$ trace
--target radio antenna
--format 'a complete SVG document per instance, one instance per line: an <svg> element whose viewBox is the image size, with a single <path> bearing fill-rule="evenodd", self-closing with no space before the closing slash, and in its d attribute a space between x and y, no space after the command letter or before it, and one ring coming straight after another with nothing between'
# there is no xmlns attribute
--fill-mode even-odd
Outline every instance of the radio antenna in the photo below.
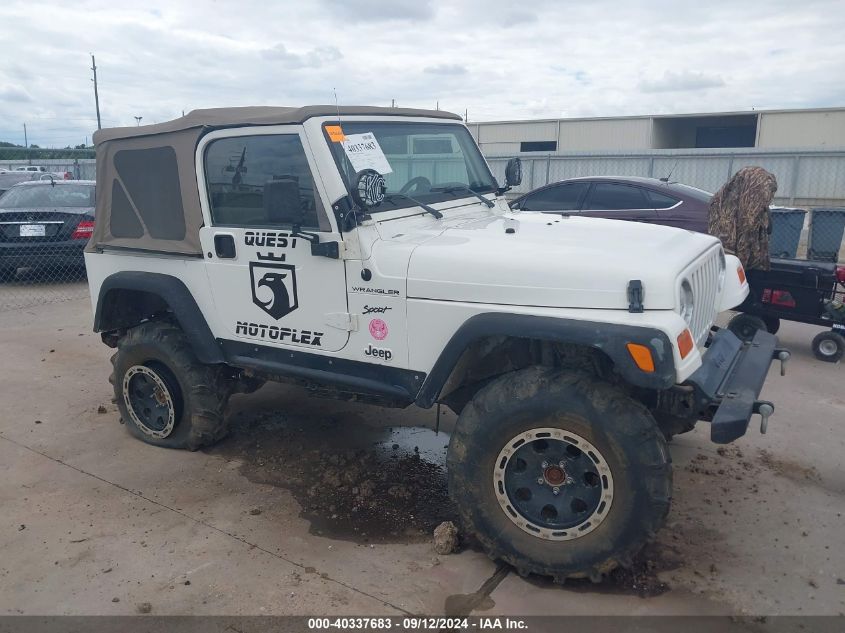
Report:
<svg viewBox="0 0 845 633"><path fill-rule="evenodd" d="M658 179L663 182L668 184L671 177L678 163L678 162L677 158L674 164L666 177L665 177Z"/></svg>
<svg viewBox="0 0 845 633"><path fill-rule="evenodd" d="M341 128L341 134L342 132L342 125L340 113L339 109L339 105L337 95L336 88L333 88L333 92L335 101L337 117L338 119L338 123Z"/></svg>

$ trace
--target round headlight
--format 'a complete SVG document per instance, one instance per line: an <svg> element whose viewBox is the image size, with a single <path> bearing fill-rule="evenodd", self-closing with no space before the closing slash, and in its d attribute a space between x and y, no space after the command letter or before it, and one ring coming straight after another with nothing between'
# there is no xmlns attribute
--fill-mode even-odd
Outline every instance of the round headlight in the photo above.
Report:
<svg viewBox="0 0 845 633"><path fill-rule="evenodd" d="M718 285L718 290L720 293L724 286L726 275L726 260L724 250L720 248L719 255Z"/></svg>
<svg viewBox="0 0 845 633"><path fill-rule="evenodd" d="M680 313L689 326L690 323L693 315L694 305L694 295L691 285L688 280L684 279L681 285L680 298Z"/></svg>

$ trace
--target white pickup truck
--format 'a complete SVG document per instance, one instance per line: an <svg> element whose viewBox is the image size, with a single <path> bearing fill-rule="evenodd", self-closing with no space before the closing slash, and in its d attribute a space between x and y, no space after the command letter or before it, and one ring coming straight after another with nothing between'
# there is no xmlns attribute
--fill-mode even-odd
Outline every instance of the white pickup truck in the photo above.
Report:
<svg viewBox="0 0 845 633"><path fill-rule="evenodd" d="M552 216L509 209L502 194L521 179L519 160L512 161L500 187L460 117L445 112L388 108L311 106L300 108L261 107L200 110L163 124L95 132L98 168L96 226L85 253L96 330L115 352L111 380L125 427L145 443L194 450L224 436L229 395L256 389L267 379L302 385L316 396L358 400L394 407L447 405L459 414L448 450L449 486L464 524L494 558L513 564L520 573L598 579L618 565L626 565L666 519L672 493L672 473L667 438L707 419L714 442L727 443L743 435L756 412L766 421L774 405L758 398L772 360L788 358L773 336L761 330L748 344L713 324L718 313L740 304L749 293L743 268L713 237L674 228L583 217Z"/></svg>

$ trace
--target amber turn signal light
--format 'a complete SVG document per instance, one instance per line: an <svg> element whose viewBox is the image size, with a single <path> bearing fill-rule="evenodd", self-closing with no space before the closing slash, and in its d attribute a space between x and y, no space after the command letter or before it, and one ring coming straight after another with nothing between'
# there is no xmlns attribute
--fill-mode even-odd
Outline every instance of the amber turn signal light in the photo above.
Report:
<svg viewBox="0 0 845 633"><path fill-rule="evenodd" d="M628 343L626 346L632 358L640 370L647 373L653 373L655 369L654 361L650 349L643 345L632 343Z"/></svg>
<svg viewBox="0 0 845 633"><path fill-rule="evenodd" d="M692 351L694 344L692 336L689 329L685 329L677 338L678 347L681 358L684 359Z"/></svg>
<svg viewBox="0 0 845 633"><path fill-rule="evenodd" d="M737 269L737 274L741 284L744 284L746 281L746 275L743 267L740 265Z"/></svg>

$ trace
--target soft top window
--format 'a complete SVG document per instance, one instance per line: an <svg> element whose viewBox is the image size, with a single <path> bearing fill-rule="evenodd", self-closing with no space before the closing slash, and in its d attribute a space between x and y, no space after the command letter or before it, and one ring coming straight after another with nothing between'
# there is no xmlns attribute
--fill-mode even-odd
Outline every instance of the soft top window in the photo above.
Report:
<svg viewBox="0 0 845 633"><path fill-rule="evenodd" d="M137 228L140 222L152 238L167 240L183 240L185 236L185 221L176 155L172 147L159 147L146 149L119 150L114 157L114 164L119 180L114 182L113 195L118 204L113 204L110 222L112 233L115 237L138 237ZM136 231L127 233L126 227L131 227Z"/></svg>

